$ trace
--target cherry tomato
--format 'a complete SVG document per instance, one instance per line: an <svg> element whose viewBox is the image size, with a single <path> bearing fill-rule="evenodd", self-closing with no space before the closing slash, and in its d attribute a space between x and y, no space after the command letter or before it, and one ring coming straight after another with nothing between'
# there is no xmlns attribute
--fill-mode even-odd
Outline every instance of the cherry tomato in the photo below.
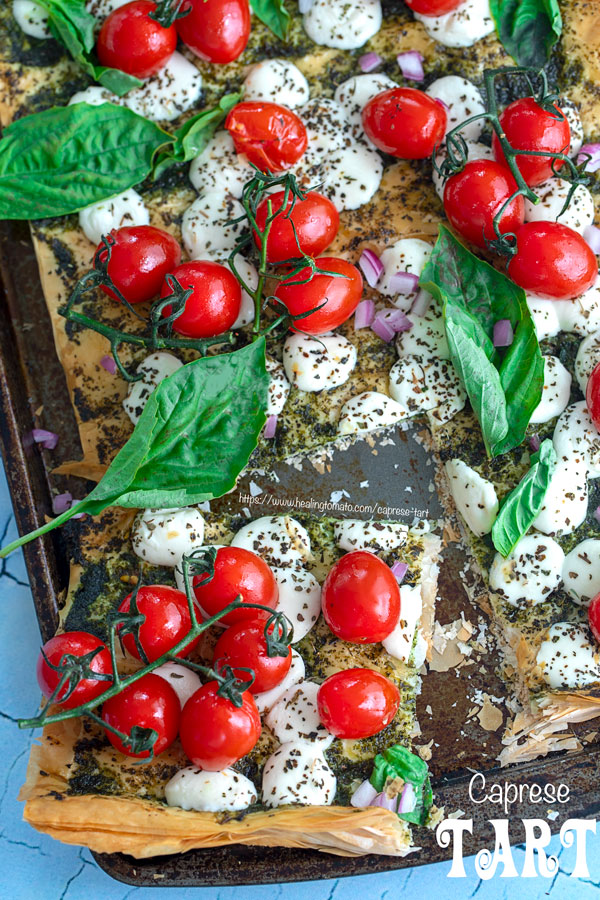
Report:
<svg viewBox="0 0 600 900"><path fill-rule="evenodd" d="M260 717L252 695L247 691L242 694L243 702L242 707L237 707L228 699L217 695L218 684L215 680L204 685L193 694L186 703L181 714L180 735L184 752L193 764L202 769L209 771L219 771L228 767L250 752L257 742L261 732Z"/></svg>
<svg viewBox="0 0 600 900"><path fill-rule="evenodd" d="M158 675L151 673L143 676L103 704L102 719L109 725L130 736L133 726L154 729L158 735L154 744L154 756L159 755L171 745L177 736L180 718L180 703L176 693L169 683ZM126 755L145 759L151 754L148 750L138 753L134 753L122 743L119 737L107 730L106 734L111 744L118 750Z"/></svg>
<svg viewBox="0 0 600 900"><path fill-rule="evenodd" d="M177 32L174 25L166 28L150 17L149 13L154 12L157 4L148 0L134 0L113 11L104 21L97 38L96 49L100 63L104 66L121 70L138 78L146 78L156 73L166 65L176 48L177 40Z"/></svg>
<svg viewBox="0 0 600 900"><path fill-rule="evenodd" d="M586 402L588 411L597 429L600 431L600 362L593 370L589 377L586 390Z"/></svg>
<svg viewBox="0 0 600 900"><path fill-rule="evenodd" d="M214 577L204 585L207 576L195 576L193 580L194 591L198 602L203 611L208 617L212 617L241 595L242 600L248 603L256 603L274 609L277 603L279 594L277 582L272 571L265 561L251 551L237 547L225 547L217 550ZM221 620L222 624L231 625L242 622L246 623L250 620L265 619L267 614L255 609L239 609L229 613Z"/></svg>
<svg viewBox="0 0 600 900"><path fill-rule="evenodd" d="M353 551L343 556L331 569L324 583L322 593L322 607L324 618L332 632L341 639L358 644L375 643L381 641L390 634L397 624L400 616L400 590L396 579L388 566L372 553L365 551Z"/></svg>
<svg viewBox="0 0 600 900"><path fill-rule="evenodd" d="M85 631L74 631L58 634L45 643L38 658L36 674L39 686L45 697L50 698L61 680L61 673L54 671L44 658L44 653L50 664L59 667L66 656L83 657L95 650L99 650L91 659L89 666L92 671L104 675L112 675L112 670L110 652L106 646L99 638ZM55 702L67 709L72 709L95 698L110 686L110 681L90 678L82 678L68 699L60 701L68 693L68 683L63 686Z"/></svg>
<svg viewBox="0 0 600 900"><path fill-rule="evenodd" d="M336 237L339 226L339 214L333 203L326 197L316 192L308 192L303 200L296 200L290 215L285 215L291 205L291 197L284 211L285 190L270 195L262 201L257 210L256 219L260 230L264 232L270 201L272 214L282 210L272 221L267 242L267 257L269 262L278 263L303 254L313 257L317 256L327 248ZM257 247L262 247L259 235L255 232L254 237Z"/></svg>
<svg viewBox="0 0 600 900"><path fill-rule="evenodd" d="M443 140L447 125L447 115L443 106L424 92L413 88L392 88L377 95L370 100L363 109L362 118L364 130L373 143L381 150L393 156L405 159L422 159L430 156L436 147Z"/></svg>
<svg viewBox="0 0 600 900"><path fill-rule="evenodd" d="M481 159L468 161L462 171L449 178L444 188L444 207L448 219L459 234L479 247L486 248L486 239L493 240L496 236L493 226L493 219L504 203L517 189L517 185L509 170L504 166L492 160ZM524 201L522 196L518 196L505 211L499 224L501 233L514 232L524 221Z"/></svg>
<svg viewBox="0 0 600 900"><path fill-rule="evenodd" d="M125 226L110 233L115 242L111 250L111 255L107 270L115 286L130 304L135 304L150 300L159 294L165 276L181 263L181 249L176 239L166 232L153 226L142 226ZM94 257L103 260L107 257L104 245L100 243ZM104 292L115 299L116 295L109 287L101 286Z"/></svg>
<svg viewBox="0 0 600 900"><path fill-rule="evenodd" d="M299 117L286 107L274 103L257 101L245 101L234 107L229 113L225 122L225 127L231 135L238 154L245 154L250 162L262 171L278 172L289 168L299 160L307 146L307 134L305 126Z"/></svg>
<svg viewBox="0 0 600 900"><path fill-rule="evenodd" d="M369 737L378 733L391 722L398 709L400 702L400 695L397 687L387 678L375 671L365 668L352 668L329 676L320 686L317 697L318 710L321 721L330 732L342 739L357 739Z"/></svg>
<svg viewBox="0 0 600 900"><path fill-rule="evenodd" d="M500 122L507 140L514 149L533 151L537 150L568 153L570 145L570 126L564 115L556 105L556 117L545 110L531 97L519 99L510 104L500 116ZM532 156L516 156L516 164L528 185L536 186L553 176L552 159L547 157L534 155ZM496 160L505 164L505 158L499 141L494 131L492 145ZM558 170L564 163L555 161L553 169Z"/></svg>
<svg viewBox="0 0 600 900"><path fill-rule="evenodd" d="M211 261L191 261L177 267L172 274L185 289L192 288L193 292L187 300L183 311L173 322L173 330L190 338L205 338L220 335L231 328L239 315L242 297L240 284L228 267ZM165 279L160 297L168 297L172 292ZM172 306L167 304L162 313L165 317L171 314Z"/></svg>
<svg viewBox="0 0 600 900"><path fill-rule="evenodd" d="M600 643L600 592L592 599L588 608L588 619L591 631L595 639Z"/></svg>
<svg viewBox="0 0 600 900"><path fill-rule="evenodd" d="M247 45L251 27L250 9L248 0L190 0L181 7L183 11L191 8L191 12L176 21L176 28L180 38L196 55L210 62L222 64L231 62L238 58Z"/></svg>
<svg viewBox="0 0 600 900"><path fill-rule="evenodd" d="M511 259L507 269L509 277L526 291L537 296L560 300L571 300L581 295L596 282L598 274L598 264L594 253L579 233L561 223L542 221L532 221L524 224L516 231L517 253Z"/></svg>
<svg viewBox="0 0 600 900"><path fill-rule="evenodd" d="M439 16L447 14L457 8L464 0L405 0L407 6L416 13L427 16Z"/></svg>
<svg viewBox="0 0 600 900"><path fill-rule="evenodd" d="M137 608L146 618L139 628L139 640L149 662L153 662L172 648L188 634L192 626L186 595L173 587L161 585L141 586L137 594ZM141 658L135 643L134 636L129 633L123 636L123 643L127 651L137 658ZM198 643L199 636L178 653L179 657L186 657ZM119 612L129 613L132 593L124 599L119 607Z"/></svg>
<svg viewBox="0 0 600 900"><path fill-rule="evenodd" d="M220 659L235 670L236 666L253 669L256 678L249 690L254 694L272 689L281 682L290 669L292 655L289 646L287 656L269 656L264 632L265 622L258 620L253 622L245 620L226 629L218 640L214 650L213 665ZM246 673L240 671L237 676L241 679L246 678Z"/></svg>
<svg viewBox="0 0 600 900"><path fill-rule="evenodd" d="M313 335L319 335L336 328L349 318L355 310L362 296L363 282L362 277L358 269L344 259L332 257L321 257L316 260L319 268L332 272L340 273L341 277L333 275L316 274L304 284L293 283L309 278L311 271L308 266L298 273L279 283L274 294L282 301L292 315L307 312L324 304L322 308L298 321L297 329Z"/></svg>

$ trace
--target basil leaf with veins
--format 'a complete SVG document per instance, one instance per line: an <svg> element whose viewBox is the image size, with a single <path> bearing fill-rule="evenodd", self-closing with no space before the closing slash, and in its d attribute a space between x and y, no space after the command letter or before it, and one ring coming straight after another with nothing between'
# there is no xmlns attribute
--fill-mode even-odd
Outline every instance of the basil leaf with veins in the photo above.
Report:
<svg viewBox="0 0 600 900"><path fill-rule="evenodd" d="M508 52L519 65L541 68L548 62L552 48L560 37L562 30L562 19L558 0L490 0L490 6L500 41Z"/></svg>
<svg viewBox="0 0 600 900"><path fill-rule="evenodd" d="M285 40L287 35L290 21L290 15L285 6L285 0L250 0L250 4L253 11L262 22L267 25L274 34L281 40Z"/></svg>
<svg viewBox="0 0 600 900"><path fill-rule="evenodd" d="M541 399L544 380L544 363L524 291L507 277L470 252L444 225L440 225L438 239L420 278L420 284L441 302L451 359L460 376L481 426L484 443L489 456L496 457L519 445L523 439L532 414ZM515 338L510 346L499 351L493 344L493 325L504 318L511 322Z"/></svg>

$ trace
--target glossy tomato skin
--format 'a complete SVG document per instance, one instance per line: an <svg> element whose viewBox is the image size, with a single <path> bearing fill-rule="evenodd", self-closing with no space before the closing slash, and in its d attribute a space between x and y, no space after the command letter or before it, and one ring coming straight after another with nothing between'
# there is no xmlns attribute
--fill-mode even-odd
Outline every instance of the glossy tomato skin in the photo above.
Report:
<svg viewBox="0 0 600 900"><path fill-rule="evenodd" d="M96 50L100 63L104 66L119 69L138 78L146 78L158 72L166 64L176 48L177 40L177 33L174 26L165 28L148 15L156 9L156 3L149 0L134 0L115 10L104 20L97 39Z"/></svg>
<svg viewBox="0 0 600 900"><path fill-rule="evenodd" d="M598 431L600 431L600 362L593 370L588 380L586 391L586 402L588 411Z"/></svg>
<svg viewBox="0 0 600 900"><path fill-rule="evenodd" d="M316 260L318 267L327 271L340 273L343 277L337 277L333 275L316 274L306 284L292 284L309 277L310 271L309 266L278 284L274 295L281 300L291 314L295 315L306 312L325 304L322 308L298 321L297 330L313 335L319 335L332 330L346 321L355 310L362 296L363 282L361 274L355 266L343 259L334 257L321 257Z"/></svg>
<svg viewBox="0 0 600 900"><path fill-rule="evenodd" d="M600 592L592 599L588 608L588 619L591 631L595 639L600 643Z"/></svg>
<svg viewBox="0 0 600 900"><path fill-rule="evenodd" d="M147 225L141 226L126 226L112 231L110 236L114 239L107 271L115 286L130 304L135 304L151 300L159 294L165 276L179 265L181 260L181 247L174 237L161 229ZM107 253L102 243L97 248L94 258L104 259ZM109 287L101 286L104 292L115 299L116 295Z"/></svg>
<svg viewBox="0 0 600 900"><path fill-rule="evenodd" d="M181 264L171 273L185 289L192 288L193 292L186 302L185 309L173 322L173 330L187 337L194 338L205 338L217 336L229 330L233 325L239 315L242 297L240 284L228 267L212 261L193 261ZM171 290L165 280L161 293L162 298L171 295ZM171 306L167 305L163 310L163 317L171 314Z"/></svg>
<svg viewBox="0 0 600 900"><path fill-rule="evenodd" d="M212 63L225 64L233 61L239 57L246 47L251 29L251 18L248 0L187 0L181 10L192 9L187 15L177 20L175 26L182 41L199 57Z"/></svg>
<svg viewBox="0 0 600 900"><path fill-rule="evenodd" d="M306 149L308 140L306 129L301 119L291 110L278 104L259 101L244 101L235 106L228 114L224 126L231 134L237 153L246 155L250 162L264 172L278 172L288 169L300 159Z"/></svg>
<svg viewBox="0 0 600 900"><path fill-rule="evenodd" d="M332 568L328 574L322 589L322 609L325 620L331 630L337 637L352 643L363 644L381 642L395 628L400 616L400 589L392 571L377 557L368 551L353 551L344 555Z"/></svg>
<svg viewBox="0 0 600 900"><path fill-rule="evenodd" d="M353 668L330 675L320 686L317 697L317 701L320 719L327 729L337 737L343 739L359 739L373 736L389 725L397 711L400 703L400 695L397 687L388 679L379 673L367 668Z"/></svg>
<svg viewBox="0 0 600 900"><path fill-rule="evenodd" d="M180 702L174 690L166 680L157 675L151 673L145 675L103 704L102 715L103 720L123 733L130 736L132 727L137 725L143 728L152 728L159 734L154 745L154 756L159 755L171 745L177 736L180 719ZM111 744L118 750L126 755L144 759L150 755L150 751L132 753L117 736L107 730L106 734Z"/></svg>
<svg viewBox="0 0 600 900"><path fill-rule="evenodd" d="M504 203L517 189L517 185L509 170L494 160L469 160L462 171L448 179L444 191L444 206L447 218L456 231L463 237L479 247L486 248L486 240L494 240L496 236L493 226L493 219ZM500 222L501 233L513 232L524 223L524 200L522 196L518 196L505 211Z"/></svg>
<svg viewBox="0 0 600 900"><path fill-rule="evenodd" d="M439 16L447 14L457 8L464 0L405 0L407 6L416 13L427 16Z"/></svg>
<svg viewBox="0 0 600 900"><path fill-rule="evenodd" d="M207 576L195 576L193 580L194 592L199 605L207 616L210 618L236 599L240 595L245 602L259 604L274 609L277 603L279 594L277 582L271 569L263 559L251 551L237 547L224 547L217 550L214 577L204 585ZM268 615L258 610L241 608L227 614L220 623L228 625L260 619L265 620Z"/></svg>
<svg viewBox="0 0 600 900"><path fill-rule="evenodd" d="M565 225L556 222L534 221L523 224L516 232L517 252L511 259L508 268L508 276L526 291L537 296L559 300L571 300L581 295L596 282L598 274L598 265L595 255L581 235Z"/></svg>
<svg viewBox="0 0 600 900"><path fill-rule="evenodd" d="M237 707L228 699L217 695L218 682L212 681L204 685L193 694L186 703L181 714L180 735L184 751L192 763L202 769L209 771L220 771L231 765L250 752L257 742L261 732L260 717L252 695L247 691L243 693L243 706Z"/></svg>
<svg viewBox="0 0 600 900"><path fill-rule="evenodd" d="M171 649L189 633L192 626L186 595L173 587L162 585L141 586L137 594L137 608L146 618L139 628L139 640L149 662L153 662ZM124 634L123 643L127 651L137 658L141 659L132 634ZM178 657L186 657L197 644L200 638L198 636L178 653ZM130 612L131 593L124 599L119 607L119 612Z"/></svg>
<svg viewBox="0 0 600 900"><path fill-rule="evenodd" d="M43 645L43 652L52 665L59 665L65 655L81 657L100 647L99 651L92 659L90 665L91 670L99 674L110 675L112 671L110 652L104 643L94 635L83 631L72 631L56 635ZM81 680L69 698L61 703L60 697L64 697L67 692L67 684L63 687L56 702L65 709L72 709L95 698L111 686L109 681L89 678ZM36 674L39 686L45 697L50 698L57 687L61 677L60 673L53 671L45 660L41 652L37 662Z"/></svg>
<svg viewBox="0 0 600 900"><path fill-rule="evenodd" d="M268 656L264 632L265 624L264 620L251 621L245 620L227 628L217 642L214 650L213 665L219 660L236 670L237 666L244 668L251 668L255 674L255 679L249 690L253 694L270 690L280 683L290 669L292 654L289 646L287 656ZM240 671L236 673L240 679L246 679L247 673Z"/></svg>
<svg viewBox="0 0 600 900"><path fill-rule="evenodd" d="M500 123L511 146L515 149L533 151L537 150L568 153L570 144L570 127L567 120L559 109L555 106L557 118L545 110L532 97L518 99L510 104L500 116ZM516 164L528 185L536 186L553 176L552 158L540 156L516 156ZM505 158L499 141L494 131L492 145L495 158L498 162L505 163ZM564 163L556 161L554 168L559 170Z"/></svg>
<svg viewBox="0 0 600 900"><path fill-rule="evenodd" d="M367 135L379 149L393 156L405 159L422 159L431 156L436 146L442 142L445 135L447 124L447 115L443 106L424 92L414 88L392 88L373 97L365 106L362 113L363 126Z"/></svg>
<svg viewBox="0 0 600 900"><path fill-rule="evenodd" d="M257 210L256 219L260 230L264 231L269 212L269 200L271 205L272 214L281 211L272 221L267 242L267 260L275 264L301 255L301 251L308 256L316 257L331 245L337 234L339 226L339 214L333 203L325 196L316 192L308 192L303 200L297 199L289 216L287 214L291 205L291 197L284 210L285 190L270 195L262 201ZM262 243L258 234L254 232L255 245L260 248Z"/></svg>

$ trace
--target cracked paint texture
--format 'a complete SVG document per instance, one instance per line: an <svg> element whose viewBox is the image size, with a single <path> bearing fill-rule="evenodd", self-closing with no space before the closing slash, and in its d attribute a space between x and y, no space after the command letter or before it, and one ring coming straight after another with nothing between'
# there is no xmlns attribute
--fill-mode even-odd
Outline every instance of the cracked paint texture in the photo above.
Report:
<svg viewBox="0 0 600 900"><path fill-rule="evenodd" d="M596 850L598 837L588 836L589 881L569 878L574 862L574 849L563 850L556 838L546 852L559 855L560 868L553 878L505 879L498 876L485 883L475 876L472 859L465 859L466 879L447 879L450 863L445 863L353 878L283 885L199 889L195 888L135 888L115 882L98 867L87 850L66 846L36 832L21 820L21 805L15 798L24 779L28 750L34 733L20 731L15 724L17 717L34 714L40 694L35 679L35 666L40 640L21 551L0 563L0 594L3 640L0 656L0 758L3 762L0 779L0 900L174 900L280 900L352 900L360 894L361 900L395 900L399 897L435 898L441 900L477 898L483 900L540 900L549 896L556 900L600 900L600 855ZM4 474L0 467L0 546L17 536ZM524 853L520 848L513 848L513 855L518 872L522 869Z"/></svg>

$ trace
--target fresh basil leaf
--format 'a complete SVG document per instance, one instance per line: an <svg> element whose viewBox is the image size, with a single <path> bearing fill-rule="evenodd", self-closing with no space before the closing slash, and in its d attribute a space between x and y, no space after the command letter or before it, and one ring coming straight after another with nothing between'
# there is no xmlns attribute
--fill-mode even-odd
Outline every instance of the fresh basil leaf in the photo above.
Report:
<svg viewBox="0 0 600 900"><path fill-rule="evenodd" d="M35 219L71 213L137 185L150 173L154 154L173 138L156 124L127 109L107 103L95 106L83 103L65 107L54 108L19 119L6 128L0 141L0 219Z"/></svg>
<svg viewBox="0 0 600 900"><path fill-rule="evenodd" d="M92 63L92 68L88 70L90 75L103 86L108 90L120 97L125 95L134 88L140 87L145 83L136 77L117 69L95 66Z"/></svg>
<svg viewBox="0 0 600 900"><path fill-rule="evenodd" d="M490 8L494 18L499 39L507 51L519 65L541 68L548 62L551 50L560 37L562 29L562 20L558 0L490 0Z"/></svg>
<svg viewBox="0 0 600 900"><path fill-rule="evenodd" d="M445 226L440 225L438 239L420 279L420 285L434 295L441 303L452 361L461 377L474 411L480 423L487 453L493 457L501 455L521 443L533 412L541 400L544 375L544 363L524 291L490 265L477 257L461 244ZM503 319L510 319L514 334L513 344L502 353L493 346L493 323Z"/></svg>
<svg viewBox="0 0 600 900"><path fill-rule="evenodd" d="M538 451L531 456L531 467L516 487L504 500L492 529L492 540L495 547L505 558L510 554L518 542L527 532L542 508L548 487L558 459L551 440L544 440Z"/></svg>
<svg viewBox="0 0 600 900"><path fill-rule="evenodd" d="M290 21L290 15L285 6L285 0L250 0L250 4L253 11L262 22L267 25L270 29L279 39L284 40L286 39Z"/></svg>
<svg viewBox="0 0 600 900"><path fill-rule="evenodd" d="M400 745L394 745L377 755L374 760L374 767L370 779L372 786L379 792L383 791L388 779L401 778L404 782L412 785L415 795L415 808L410 812L398 813L398 817L410 823L424 825L433 802L433 797L427 764L419 757Z"/></svg>

